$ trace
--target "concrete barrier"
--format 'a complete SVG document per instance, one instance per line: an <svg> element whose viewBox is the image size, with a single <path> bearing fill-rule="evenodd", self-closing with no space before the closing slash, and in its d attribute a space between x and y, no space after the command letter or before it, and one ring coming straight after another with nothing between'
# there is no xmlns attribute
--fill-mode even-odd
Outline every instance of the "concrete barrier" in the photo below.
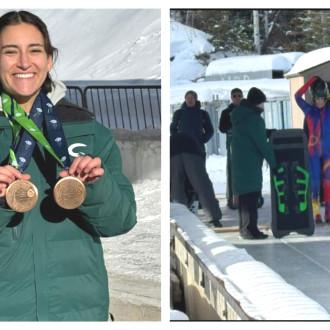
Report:
<svg viewBox="0 0 330 330"><path fill-rule="evenodd" d="M123 165L123 170L125 174L130 180L132 182L136 182L137 180L154 179L160 179L161 157L161 131L158 129L152 129L136 131L132 131L123 129L116 129L112 130L114 137L115 137L121 153Z"/></svg>
<svg viewBox="0 0 330 330"><path fill-rule="evenodd" d="M322 306L285 281L282 277L264 264L257 261L247 253L245 249L236 248L227 241L221 238L203 223L182 204L171 204L171 232L174 237L175 254L179 265L179 274L184 284L186 312L191 320L238 320L242 319L267 320L329 320L330 316Z"/></svg>

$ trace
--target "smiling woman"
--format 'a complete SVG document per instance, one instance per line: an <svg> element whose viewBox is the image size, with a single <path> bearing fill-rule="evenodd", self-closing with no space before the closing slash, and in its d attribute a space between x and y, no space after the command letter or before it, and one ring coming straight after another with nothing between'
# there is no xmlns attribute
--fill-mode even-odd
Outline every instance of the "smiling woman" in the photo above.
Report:
<svg viewBox="0 0 330 330"><path fill-rule="evenodd" d="M47 54L44 45L43 36L39 30L34 26L30 24L23 23L16 25L8 26L1 31L0 38L1 51L0 64L0 72L2 87L13 96L26 112L29 112L35 99L38 94L40 89L52 67L52 56Z"/></svg>
<svg viewBox="0 0 330 330"><path fill-rule="evenodd" d="M63 100L64 93L63 85L52 81L49 74L57 51L51 44L46 26L37 15L24 11L12 11L0 17L0 119L0 293L0 320L51 320L100 321L108 319L109 310L108 282L100 238L118 235L128 232L136 223L136 206L132 185L122 173L120 153L109 129L97 123L89 112ZM84 146L84 154L71 154L72 146Z"/></svg>
<svg viewBox="0 0 330 330"><path fill-rule="evenodd" d="M29 104L25 106L21 103L25 111L28 113L38 92L42 86L45 92L50 92L51 88L51 80L49 73L53 64L53 59L56 59L57 54L57 50L51 43L46 25L39 19L35 19L35 15L22 11L18 15L4 14L0 23L0 48L1 52L0 63L0 69L1 83L3 88L16 97L18 102L28 100ZM24 79L29 79L28 83L23 83Z"/></svg>

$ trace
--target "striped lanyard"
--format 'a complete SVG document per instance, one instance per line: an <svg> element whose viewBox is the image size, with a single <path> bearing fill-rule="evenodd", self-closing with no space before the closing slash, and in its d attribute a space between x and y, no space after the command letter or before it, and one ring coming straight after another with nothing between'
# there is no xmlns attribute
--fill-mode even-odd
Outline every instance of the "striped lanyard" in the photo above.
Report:
<svg viewBox="0 0 330 330"><path fill-rule="evenodd" d="M12 97L4 93L1 94L2 106L5 115L8 119L13 131L13 142L9 152L9 161L11 165L23 172L28 166L31 160L34 149L37 141L62 167L69 168L71 163L69 155L66 141L61 124L53 110L53 105L46 95L41 92L37 97L34 103L29 116ZM45 125L48 137L48 141L40 129Z"/></svg>

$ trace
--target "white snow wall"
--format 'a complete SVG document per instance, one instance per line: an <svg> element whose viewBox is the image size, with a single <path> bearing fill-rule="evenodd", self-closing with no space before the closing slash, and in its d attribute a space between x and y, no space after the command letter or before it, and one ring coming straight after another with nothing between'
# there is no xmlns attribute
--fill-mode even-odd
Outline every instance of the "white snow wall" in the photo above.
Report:
<svg viewBox="0 0 330 330"><path fill-rule="evenodd" d="M160 180L161 174L160 175L161 163L161 133L160 129L150 129L137 131L133 131L122 129L113 129L112 131L120 150L122 158L123 170L124 174L128 177L131 182L135 182L139 180L152 179Z"/></svg>
<svg viewBox="0 0 330 330"><path fill-rule="evenodd" d="M239 249L219 237L213 230L208 228L182 204L171 204L171 232L174 237L175 252L179 265L180 275L184 284L186 312L191 320L213 320L217 319L230 320L248 319L263 320L329 320L330 316L324 308L316 302L288 283L280 276L264 264L257 261L247 253L245 249Z"/></svg>

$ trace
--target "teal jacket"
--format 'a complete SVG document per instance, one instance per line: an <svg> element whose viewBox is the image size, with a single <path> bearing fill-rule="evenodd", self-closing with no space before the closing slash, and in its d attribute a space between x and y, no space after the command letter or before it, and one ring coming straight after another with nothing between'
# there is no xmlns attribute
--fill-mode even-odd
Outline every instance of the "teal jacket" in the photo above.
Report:
<svg viewBox="0 0 330 330"><path fill-rule="evenodd" d="M120 153L110 130L95 121L88 112L66 104L57 106L57 113L62 122L65 135L70 149L76 145L73 152L101 157L105 175L95 182L87 185L87 196L85 201L77 210L64 210L56 205L52 196L52 190L62 168L46 153L40 145L36 146L31 162L26 171L32 176L31 181L38 187L39 197L37 205L30 211L23 214L14 212L3 205L0 208L0 320L81 321L104 321L108 319L109 305L108 280L100 238L118 235L128 232L136 223L136 205L132 186L123 174ZM6 118L0 116L0 163L6 164L12 137L12 131Z"/></svg>
<svg viewBox="0 0 330 330"><path fill-rule="evenodd" d="M272 169L276 165L274 153L270 144L267 140L264 120L261 116L261 109L249 105L246 100L242 100L240 106L234 109L231 114L232 132L232 170L233 190L235 194L239 195L248 193L261 191L262 187L262 165L265 158Z"/></svg>

